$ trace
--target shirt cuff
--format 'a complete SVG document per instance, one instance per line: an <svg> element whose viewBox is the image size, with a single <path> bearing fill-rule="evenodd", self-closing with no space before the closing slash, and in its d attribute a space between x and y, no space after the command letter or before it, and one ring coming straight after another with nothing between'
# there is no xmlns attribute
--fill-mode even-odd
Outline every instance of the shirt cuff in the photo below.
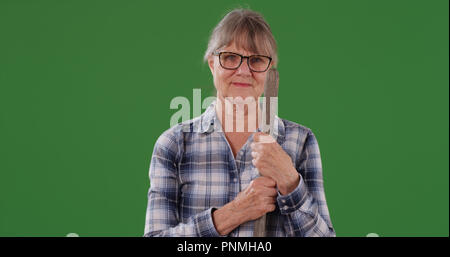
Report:
<svg viewBox="0 0 450 257"><path fill-rule="evenodd" d="M194 221L196 225L197 234L201 237L221 237L221 236L217 231L214 225L212 217L212 213L216 208L212 207L200 213L195 217Z"/></svg>
<svg viewBox="0 0 450 257"><path fill-rule="evenodd" d="M309 209L307 205L309 197L308 191L305 182L300 174L300 178L298 186L290 193L286 195L281 195L281 193L277 190L278 195L277 200L278 205L280 209L281 214L287 215L299 209L303 210L308 211Z"/></svg>

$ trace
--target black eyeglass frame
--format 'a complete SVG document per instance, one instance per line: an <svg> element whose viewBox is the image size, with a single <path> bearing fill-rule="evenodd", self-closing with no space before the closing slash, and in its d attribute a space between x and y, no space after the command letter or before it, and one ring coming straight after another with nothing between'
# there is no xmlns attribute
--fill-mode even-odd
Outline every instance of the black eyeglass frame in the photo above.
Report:
<svg viewBox="0 0 450 257"><path fill-rule="evenodd" d="M213 55L219 56L219 62L222 68L229 70L235 70L239 68L242 64L244 58L247 58L247 64L249 68L252 72L263 72L267 71L270 66L271 62L272 62L272 58L268 56L262 55L255 55L245 56L237 53L226 51L220 52L217 51L213 52ZM239 65L235 68L227 68L222 65L220 55L225 53L234 54L238 56L240 56L240 61ZM257 71L251 68L250 65L249 61L250 57L264 57L269 59L269 62L265 70L261 71Z"/></svg>

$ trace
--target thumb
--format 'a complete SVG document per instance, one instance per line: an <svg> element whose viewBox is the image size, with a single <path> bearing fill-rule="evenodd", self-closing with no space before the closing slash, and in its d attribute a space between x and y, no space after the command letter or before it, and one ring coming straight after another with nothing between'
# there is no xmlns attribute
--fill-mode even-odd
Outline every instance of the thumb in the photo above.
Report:
<svg viewBox="0 0 450 257"><path fill-rule="evenodd" d="M257 143L271 143L275 142L274 138L268 134L261 132L255 132L254 135L253 141Z"/></svg>

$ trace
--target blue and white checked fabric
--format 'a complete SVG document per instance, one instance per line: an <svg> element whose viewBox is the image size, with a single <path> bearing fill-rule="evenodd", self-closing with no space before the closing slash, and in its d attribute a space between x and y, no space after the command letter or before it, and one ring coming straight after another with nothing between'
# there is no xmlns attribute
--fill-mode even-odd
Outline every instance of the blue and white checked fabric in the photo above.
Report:
<svg viewBox="0 0 450 257"><path fill-rule="evenodd" d="M163 133L156 141L151 159L149 172L150 182L144 237L161 236L167 237L178 236L191 237L220 236L214 226L212 218L212 211L230 202L258 176L257 169L253 167L250 146L254 136L250 136L235 158L222 130L215 109L215 100L201 116L174 126ZM284 196L278 192L276 210L267 214L267 237L299 236L336 236L330 218L323 187L322 166L318 144L314 135L310 129L290 121L275 117L275 134L277 141L291 158L300 176L300 183L294 191ZM228 236L252 237L254 228L254 221L249 221L236 228Z"/></svg>

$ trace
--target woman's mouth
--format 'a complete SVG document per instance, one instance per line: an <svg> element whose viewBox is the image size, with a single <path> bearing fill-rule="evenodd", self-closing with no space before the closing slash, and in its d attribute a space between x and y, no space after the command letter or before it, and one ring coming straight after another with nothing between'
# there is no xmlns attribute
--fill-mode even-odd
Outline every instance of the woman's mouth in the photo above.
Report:
<svg viewBox="0 0 450 257"><path fill-rule="evenodd" d="M239 87L251 87L251 84L247 83L237 82L232 82L232 85Z"/></svg>

